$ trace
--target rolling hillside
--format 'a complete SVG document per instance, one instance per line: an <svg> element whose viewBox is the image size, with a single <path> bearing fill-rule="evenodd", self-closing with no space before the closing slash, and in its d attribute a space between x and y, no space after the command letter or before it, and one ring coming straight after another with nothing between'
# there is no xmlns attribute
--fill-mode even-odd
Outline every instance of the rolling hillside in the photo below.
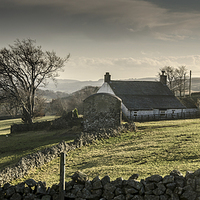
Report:
<svg viewBox="0 0 200 200"><path fill-rule="evenodd" d="M87 86L94 86L100 87L103 83L103 79L99 79L98 81L83 81L64 79L57 79L57 82L56 87L54 83L50 81L46 88L40 88L43 90L51 90L55 92L61 91L60 92L68 93L69 94L79 90ZM195 77L197 78L192 78L192 92L199 92L200 90L200 78ZM156 78L148 77L150 78L146 77L148 78L132 79L128 79L131 81L156 81Z"/></svg>

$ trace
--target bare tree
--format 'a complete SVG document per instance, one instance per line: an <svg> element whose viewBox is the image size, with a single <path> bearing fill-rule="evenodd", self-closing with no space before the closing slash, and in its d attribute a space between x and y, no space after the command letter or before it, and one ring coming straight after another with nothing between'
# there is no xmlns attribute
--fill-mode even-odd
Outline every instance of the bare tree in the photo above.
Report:
<svg viewBox="0 0 200 200"><path fill-rule="evenodd" d="M165 73L167 77L167 84L170 90L174 93L178 93L180 97L183 93L185 93L185 84L187 80L185 78L187 74L187 70L185 66L181 66L177 68L175 68L171 66L166 66L162 68L161 67L160 71L165 71ZM159 71L159 75L161 74Z"/></svg>
<svg viewBox="0 0 200 200"><path fill-rule="evenodd" d="M0 89L1 99L9 98L14 100L18 102L23 111L23 119L25 123L32 123L33 113L34 115L35 97L35 93L37 88L42 85L45 86L46 82L46 79L50 78L55 79L58 75L58 71L62 69L65 63L68 59L69 55L65 58L61 58L57 56L55 52L45 51L47 52L42 51L41 46L36 46L34 40L28 39L26 40L16 40L13 45L8 46L11 48L4 48L0 50Z"/></svg>
<svg viewBox="0 0 200 200"><path fill-rule="evenodd" d="M20 113L20 108L18 104L18 102L16 102L11 99L5 99L3 102L3 99L0 103L0 113L3 115L9 115L13 117L14 117L20 114L21 112Z"/></svg>
<svg viewBox="0 0 200 200"><path fill-rule="evenodd" d="M167 76L167 84L170 90L172 90L174 93L173 88L173 83L175 79L175 68L171 66L166 66L162 68L161 68L159 73L157 74L160 76L162 71L164 71L166 76Z"/></svg>
<svg viewBox="0 0 200 200"><path fill-rule="evenodd" d="M186 76L187 72L187 70L185 66L181 66L181 67L176 68L175 73L175 77L176 77L175 81L176 85L176 90L179 94L179 96L182 96L183 92L184 94L185 87L184 89L185 81L186 81L184 77Z"/></svg>
<svg viewBox="0 0 200 200"><path fill-rule="evenodd" d="M45 115L45 112L46 100L43 96L39 95L36 93L37 94L35 98L35 106L34 113L34 117L40 117Z"/></svg>

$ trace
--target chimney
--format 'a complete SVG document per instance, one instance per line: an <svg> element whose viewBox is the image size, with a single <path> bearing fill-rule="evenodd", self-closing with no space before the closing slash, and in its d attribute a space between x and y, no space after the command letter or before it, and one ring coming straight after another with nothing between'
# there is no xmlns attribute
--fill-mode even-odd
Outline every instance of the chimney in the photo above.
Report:
<svg viewBox="0 0 200 200"><path fill-rule="evenodd" d="M110 76L109 72L105 72L107 73L104 75L104 82L105 82L109 83L111 79L111 74Z"/></svg>
<svg viewBox="0 0 200 200"><path fill-rule="evenodd" d="M160 75L160 82L165 85L167 84L167 76L163 74L165 74L165 71L162 71L162 75Z"/></svg>

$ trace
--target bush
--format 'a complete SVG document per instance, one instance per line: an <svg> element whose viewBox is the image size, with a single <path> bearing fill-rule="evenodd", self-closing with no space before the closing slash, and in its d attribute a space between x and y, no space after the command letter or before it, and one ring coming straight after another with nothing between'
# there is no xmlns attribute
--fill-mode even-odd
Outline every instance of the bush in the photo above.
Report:
<svg viewBox="0 0 200 200"><path fill-rule="evenodd" d="M78 111L76 107L73 111L74 115L74 118L78 118Z"/></svg>

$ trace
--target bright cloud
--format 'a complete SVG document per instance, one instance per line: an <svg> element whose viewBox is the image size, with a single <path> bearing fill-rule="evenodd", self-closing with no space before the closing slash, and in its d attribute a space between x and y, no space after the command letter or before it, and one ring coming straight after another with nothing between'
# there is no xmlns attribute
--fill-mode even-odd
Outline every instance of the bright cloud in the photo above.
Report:
<svg viewBox="0 0 200 200"><path fill-rule="evenodd" d="M160 69L165 66L171 66L175 67L184 66L189 70L192 70L194 75L198 75L198 70L200 63L200 55L192 55L188 56L167 57L163 56L151 58L150 57L136 58L129 57L125 58L87 58L83 57L75 58L71 59L71 60L66 67L66 75L70 71L76 74L75 71L79 68L87 74L87 79L90 80L96 80L102 76L105 72L109 71L114 75L116 79L132 78L151 77L156 77ZM81 77L81 72L80 74L79 80L85 80L86 77ZM61 74L61 78L64 78L64 74Z"/></svg>

